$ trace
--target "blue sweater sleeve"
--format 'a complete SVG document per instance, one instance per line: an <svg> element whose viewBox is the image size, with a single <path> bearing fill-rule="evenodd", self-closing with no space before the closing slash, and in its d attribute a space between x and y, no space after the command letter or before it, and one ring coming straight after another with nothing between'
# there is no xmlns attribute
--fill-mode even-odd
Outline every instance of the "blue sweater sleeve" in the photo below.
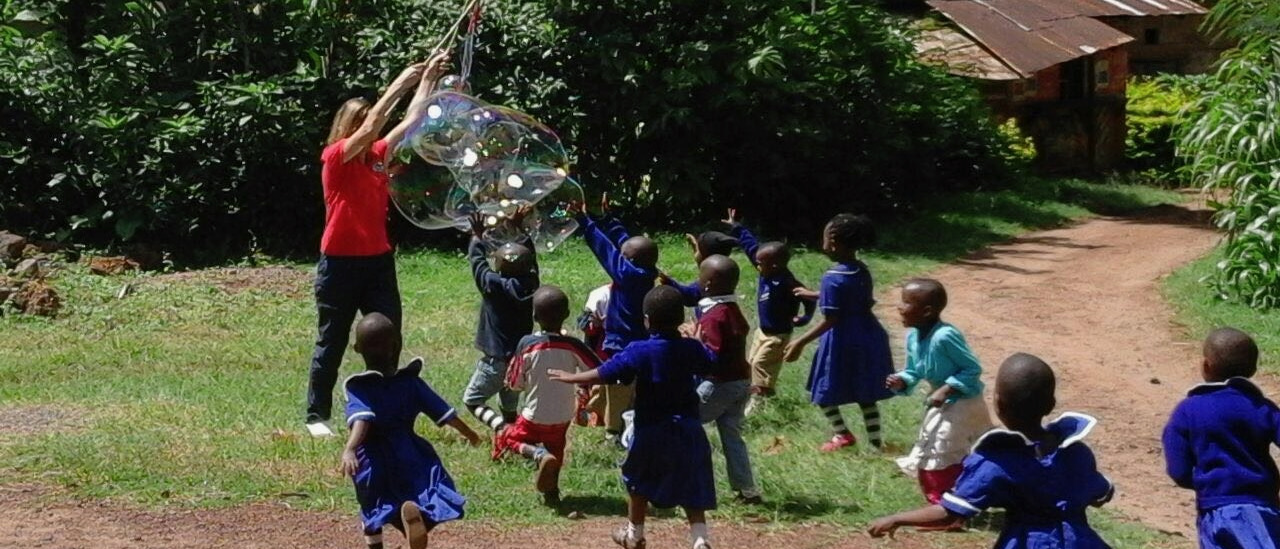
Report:
<svg viewBox="0 0 1280 549"><path fill-rule="evenodd" d="M608 217L600 220L598 224L607 236L617 247L621 247L624 242L630 238L629 233L619 220L614 217Z"/></svg>
<svg viewBox="0 0 1280 549"><path fill-rule="evenodd" d="M617 282L621 281L626 261L622 255L618 245L611 241L609 236L597 221L588 216L581 216L579 221L584 228L583 235L589 247L603 268L613 281Z"/></svg>
<svg viewBox="0 0 1280 549"><path fill-rule="evenodd" d="M897 373L898 377L903 381L905 385L901 391L896 391L896 394L905 395L912 393L922 377L916 358L918 344L914 339L918 331L914 328L910 328L905 338L906 359L906 364L903 370Z"/></svg>
<svg viewBox="0 0 1280 549"><path fill-rule="evenodd" d="M944 337L938 344L950 363L953 369L944 382L966 397L971 397L981 395L983 387L981 379L981 367L977 358L970 349L962 334L957 330L947 330Z"/></svg>
<svg viewBox="0 0 1280 549"><path fill-rule="evenodd" d="M754 265L758 265L757 258L757 253L759 246L758 241L751 231L741 224L734 223L731 228L731 235L738 239L740 246L750 261Z"/></svg>
<svg viewBox="0 0 1280 549"><path fill-rule="evenodd" d="M684 307L695 307L702 298L702 293L696 281L687 285L681 283L668 277L662 281L667 285L677 289L681 295Z"/></svg>
<svg viewBox="0 0 1280 549"><path fill-rule="evenodd" d="M1167 474L1178 486L1185 488L1192 488L1195 457L1190 438L1190 434L1183 417L1183 408L1180 404L1174 411L1163 432L1162 438Z"/></svg>
<svg viewBox="0 0 1280 549"><path fill-rule="evenodd" d="M487 247L480 238L473 237L468 248L468 257L476 287L483 294L488 294L501 285L501 277L491 269L486 258L487 252Z"/></svg>

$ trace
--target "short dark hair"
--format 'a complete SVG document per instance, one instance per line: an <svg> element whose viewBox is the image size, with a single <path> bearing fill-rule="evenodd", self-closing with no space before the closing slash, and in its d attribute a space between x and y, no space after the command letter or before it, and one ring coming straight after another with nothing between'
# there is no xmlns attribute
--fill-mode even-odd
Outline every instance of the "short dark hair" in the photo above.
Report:
<svg viewBox="0 0 1280 549"><path fill-rule="evenodd" d="M570 315L569 298L559 287L552 285L543 285L536 290L532 297L534 316L541 323L563 323Z"/></svg>
<svg viewBox="0 0 1280 549"><path fill-rule="evenodd" d="M1234 377L1251 377L1256 373L1259 350L1254 340L1246 333L1236 328L1224 327L1213 330L1206 338L1203 347L1203 353L1214 377L1219 381Z"/></svg>
<svg viewBox="0 0 1280 549"><path fill-rule="evenodd" d="M857 250L864 249L874 244L876 240L876 233L870 219L863 215L855 215L846 213L837 215L828 222L826 229L832 240L845 247Z"/></svg>
<svg viewBox="0 0 1280 549"><path fill-rule="evenodd" d="M650 290L646 295L643 302L643 313L648 319L651 330L666 329L672 329L678 327L684 320L684 309L682 296L678 289L666 285L659 285Z"/></svg>
<svg viewBox="0 0 1280 549"><path fill-rule="evenodd" d="M997 374L996 386L1000 407L1024 418L1042 418L1051 412L1055 404L1056 378L1050 366L1041 359L1031 354L1018 352L1008 357L1001 365Z"/></svg>
<svg viewBox="0 0 1280 549"><path fill-rule="evenodd" d="M708 257L714 255L722 255L726 256L730 255L735 247L739 245L739 240L729 235L719 231L706 231L696 237L698 252L704 257Z"/></svg>
<svg viewBox="0 0 1280 549"><path fill-rule="evenodd" d="M944 310L948 302L948 297L945 287L940 281L930 278L911 278L903 285L904 289L911 288L915 288L922 293L925 298L925 304L933 305L937 312Z"/></svg>

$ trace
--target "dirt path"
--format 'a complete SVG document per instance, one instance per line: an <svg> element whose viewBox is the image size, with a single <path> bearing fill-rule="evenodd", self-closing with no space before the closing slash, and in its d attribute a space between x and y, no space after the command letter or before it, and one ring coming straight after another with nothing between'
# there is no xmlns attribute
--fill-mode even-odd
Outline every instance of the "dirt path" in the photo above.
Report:
<svg viewBox="0 0 1280 549"><path fill-rule="evenodd" d="M1206 211L1162 206L1137 217L1096 219L1063 229L1034 233L979 251L932 274L948 286L951 303L943 317L961 328L984 364L989 385L1000 362L1015 351L1032 352L1049 362L1058 373L1058 409L1079 411L1096 416L1101 422L1089 439L1103 470L1119 487L1113 508L1148 525L1166 531L1192 534L1194 514L1192 493L1174 488L1164 473L1159 435L1171 409L1198 381L1198 347L1171 322L1172 312L1159 293L1160 278L1211 249L1219 237L1207 228ZM882 310L882 319L897 318L891 310ZM883 305L897 304L895 295ZM1263 388L1275 388L1264 378Z"/></svg>
<svg viewBox="0 0 1280 549"><path fill-rule="evenodd" d="M1015 351L1030 351L1048 360L1059 372L1059 409L1087 412L1102 420L1090 441L1100 458L1100 465L1120 487L1114 506L1127 515L1162 530L1191 533L1193 514L1191 493L1174 489L1164 476L1158 436L1168 412L1196 380L1197 345L1184 341L1158 291L1158 279L1209 250L1216 240L1200 212L1168 207L1130 218L1098 218L1071 227L1031 234L975 253L931 275L945 282L952 294L946 318L961 327L987 367L988 382L1001 359ZM84 548L329 548L361 546L353 518L347 514L302 512L264 503L212 511L148 510L110 502L76 500L46 487L0 484L0 547ZM985 546L977 537L904 534L889 544L820 526L799 526L781 530L768 525L716 527L717 547L740 549L786 547L793 549L893 547L897 549ZM465 522L442 528L433 546L495 549L541 547L573 549L610 546L607 535L617 518L598 518L520 532L494 523ZM685 531L678 521L665 519L651 523L650 547L682 547ZM881 314L887 325L896 323L897 289L884 288ZM1263 379L1264 389L1276 389L1273 380ZM389 537L388 549L400 542Z"/></svg>

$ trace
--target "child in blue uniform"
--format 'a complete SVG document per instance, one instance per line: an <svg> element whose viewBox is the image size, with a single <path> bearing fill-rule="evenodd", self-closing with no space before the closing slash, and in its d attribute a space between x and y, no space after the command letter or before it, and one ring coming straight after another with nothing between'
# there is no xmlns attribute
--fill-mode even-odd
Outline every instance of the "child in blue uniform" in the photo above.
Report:
<svg viewBox="0 0 1280 549"><path fill-rule="evenodd" d="M596 369L573 374L561 371L547 372L552 380L581 384L634 382L636 387L635 412L635 434L622 467L623 479L629 493L628 524L614 533L613 540L626 549L645 548L644 524L648 503L664 509L678 505L685 510L691 528L692 548L711 549L704 511L717 507L710 446L701 424L697 380L710 372L714 358L700 341L680 337L679 327L685 319L680 291L667 286L660 286L648 292L643 303L644 318L651 335L647 340L634 342Z"/></svg>
<svg viewBox="0 0 1280 549"><path fill-rule="evenodd" d="M1102 549L1110 547L1088 526L1086 508L1107 503L1115 490L1109 480L1098 471L1094 454L1083 440L1097 423L1091 416L1067 412L1049 424L1041 424L1055 406L1055 376L1047 364L1032 355L1018 353L1005 360L997 374L995 390L996 411L1007 429L993 429L979 439L971 455L964 460L964 470L954 488L936 504L872 521L868 533L879 538L903 526L932 526L971 517L992 506L1006 509L1005 524L994 547L998 549Z"/></svg>
<svg viewBox="0 0 1280 549"><path fill-rule="evenodd" d="M482 239L485 229L481 214L474 214L471 219L473 236L467 251L475 285L482 298L474 347L483 353L463 394L463 403L473 415L498 433L515 420L520 395L504 386L507 366L521 338L532 332L532 296L540 284L534 247L526 236L519 242L505 244L493 251ZM500 414L488 407L486 402L495 395L499 396ZM521 210L508 221L516 227L527 211ZM493 255L493 268L489 264L489 255Z"/></svg>
<svg viewBox="0 0 1280 549"><path fill-rule="evenodd" d="M474 445L480 442L479 436L457 417L456 412L421 379L422 359L416 359L397 371L401 347L400 331L390 319L378 312L363 316L356 329L355 350L363 356L368 369L347 379L344 384L348 401L346 410L350 436L341 458L341 471L353 479L367 543L370 549L382 549L382 527L389 524L403 531L412 549L424 549L427 545L427 533L438 524L463 517L465 499L456 492L454 484L431 444L414 432L414 421L419 414L425 414L439 425L449 425Z"/></svg>
<svg viewBox="0 0 1280 549"><path fill-rule="evenodd" d="M1280 541L1280 475L1269 452L1272 444L1280 444L1280 409L1248 380L1257 371L1258 347L1250 336L1234 328L1221 328L1210 333L1203 344L1202 376L1206 382L1191 389L1188 397L1176 407L1163 435L1167 472L1178 486L1194 489L1196 494L1200 547L1204 549L1277 549Z"/></svg>
<svg viewBox="0 0 1280 549"><path fill-rule="evenodd" d="M870 443L877 448L881 447L880 418L877 402L893 397L883 382L894 370L887 333L872 311L874 303L872 277L866 265L858 259L858 252L874 242L874 231L867 217L840 213L826 225L823 235L823 252L837 264L823 275L819 294L796 288L796 294L809 299L817 299L823 320L786 346L783 358L788 362L794 362L808 343L820 337L819 347L814 356L807 384L813 403L821 407L832 427L834 437L822 446L822 451L835 451L855 443L855 437L845 424L839 409L840 405L857 403L861 408Z"/></svg>
<svg viewBox="0 0 1280 549"><path fill-rule="evenodd" d="M888 377L885 382L887 387L900 395L909 395L921 381L928 382L929 395L926 399L926 409L917 440L909 455L898 459L897 463L903 472L916 477L928 503L939 503L943 494L951 489L963 469L961 464L976 440L992 427L986 405L982 398L981 366L958 329L940 318L947 304L946 288L935 279L918 278L907 281L902 290L899 311L904 325L909 328L906 337L906 365L904 370Z"/></svg>
<svg viewBox="0 0 1280 549"><path fill-rule="evenodd" d="M760 244L753 233L736 220L736 210L730 209L725 223L729 225L731 233L758 272L757 301L759 327L756 331L748 356L752 369L752 398L747 414L764 398L773 397L783 361L783 353L792 336L794 328L806 325L815 313L815 302L795 296L795 290L807 288L789 271L790 250L784 243L773 241Z"/></svg>
<svg viewBox="0 0 1280 549"><path fill-rule="evenodd" d="M602 356L605 358L624 349L631 342L648 339L643 319L642 305L647 292L654 287L658 275L657 264L659 253L656 243L644 236L631 236L617 219L608 216L598 220L587 214L585 205L580 205L578 218L587 244L612 281L604 327L605 331ZM612 384L603 388L601 398L594 398L595 413L603 416L607 435L617 441L624 429L622 413L631 406L632 390L629 384Z"/></svg>

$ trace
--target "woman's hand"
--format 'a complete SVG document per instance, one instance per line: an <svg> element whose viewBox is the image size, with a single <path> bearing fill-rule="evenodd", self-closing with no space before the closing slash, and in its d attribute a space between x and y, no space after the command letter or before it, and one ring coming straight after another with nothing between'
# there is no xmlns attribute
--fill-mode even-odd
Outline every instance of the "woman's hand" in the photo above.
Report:
<svg viewBox="0 0 1280 549"><path fill-rule="evenodd" d="M435 79L442 75L448 67L451 55L448 50L444 50L433 53L424 64L424 78Z"/></svg>

